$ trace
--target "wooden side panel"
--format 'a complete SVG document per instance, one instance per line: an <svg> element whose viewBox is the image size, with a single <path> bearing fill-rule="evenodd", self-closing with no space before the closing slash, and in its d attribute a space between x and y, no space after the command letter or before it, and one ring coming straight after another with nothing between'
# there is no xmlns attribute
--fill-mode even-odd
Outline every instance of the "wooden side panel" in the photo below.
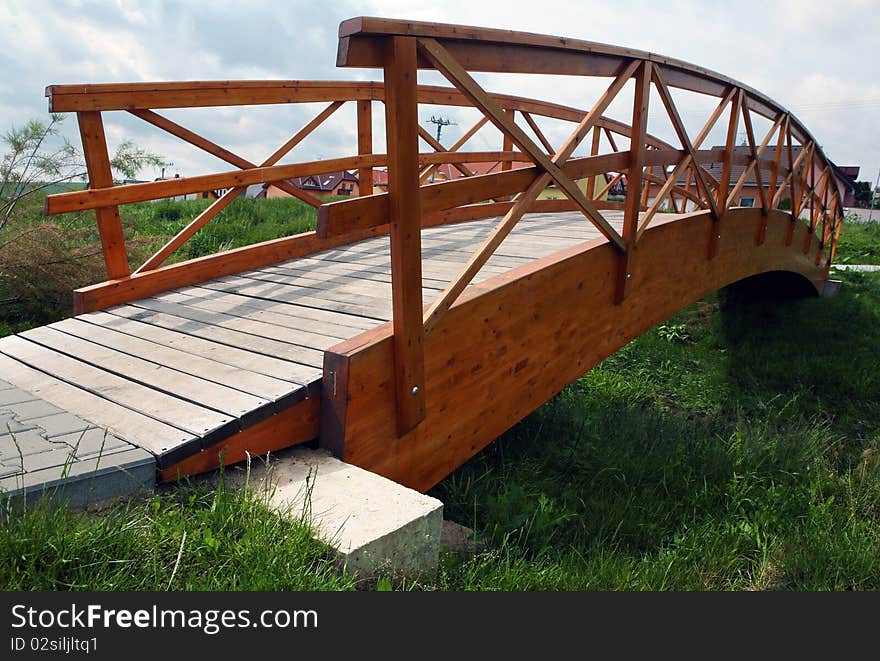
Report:
<svg viewBox="0 0 880 661"><path fill-rule="evenodd" d="M734 209L725 219L728 234L715 259L708 260L705 251L697 249L713 221L709 212L698 212L679 220L660 220L643 235L640 259L633 264L630 294L619 306L614 302L617 253L604 239L574 247L469 288L425 339L426 378L426 418L419 427L399 438L395 427L391 332L389 324L333 347L325 357L321 443L347 461L424 492L533 410L607 356L687 304L727 284L760 272L789 269L817 282L823 270L797 248L783 245L789 215L774 210L769 215L768 240L761 248L754 245L754 228L761 212L756 209ZM798 240L807 235L806 227L797 225Z"/></svg>
<svg viewBox="0 0 880 661"><path fill-rule="evenodd" d="M159 482L171 482L187 476L203 473L217 468L221 465L231 465L245 460L249 457L255 457L313 440L318 436L319 426L320 398L316 393L305 400L212 446L173 465L159 471Z"/></svg>

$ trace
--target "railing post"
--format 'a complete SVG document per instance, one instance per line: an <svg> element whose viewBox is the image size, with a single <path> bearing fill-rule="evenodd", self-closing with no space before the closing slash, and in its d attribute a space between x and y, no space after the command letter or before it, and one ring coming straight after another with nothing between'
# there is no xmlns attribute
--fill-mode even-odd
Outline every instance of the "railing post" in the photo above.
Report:
<svg viewBox="0 0 880 661"><path fill-rule="evenodd" d="M592 129L590 156L597 156L599 153L601 133L598 126L594 125ZM595 201L596 197L596 191L595 187L596 179L595 175L591 175L587 180L586 195L589 200Z"/></svg>
<svg viewBox="0 0 880 661"><path fill-rule="evenodd" d="M357 100L358 153L363 156L373 154L372 128L372 101L368 99ZM373 194L373 167L358 169L359 196L365 196Z"/></svg>
<svg viewBox="0 0 880 661"><path fill-rule="evenodd" d="M512 138L507 132L504 131L502 141L502 151L507 152L513 151L514 145ZM513 161L502 161L500 169L503 171L508 171L512 169ZM508 114L511 121L515 121L515 110L505 109L505 113Z"/></svg>
<svg viewBox="0 0 880 661"><path fill-rule="evenodd" d="M97 111L82 111L77 114L90 188L105 188L114 185L101 113ZM95 210L98 228L102 244L108 279L118 279L128 277L130 272L120 217L116 206L100 207Z"/></svg>
<svg viewBox="0 0 880 661"><path fill-rule="evenodd" d="M647 125L652 62L644 61L634 76L635 87L630 146L630 163L627 173L627 191L624 207L624 215L622 237L626 244L627 251L620 255L616 299L618 303L622 302L627 294L631 277L639 218L639 214L642 204L643 170L645 159Z"/></svg>
<svg viewBox="0 0 880 661"><path fill-rule="evenodd" d="M389 210L392 281L394 370L398 436L403 436L425 418L424 341L420 234L421 230L421 214L419 190L419 161L417 87L417 46L415 38L394 36L387 39L384 64L386 131L388 166Z"/></svg>

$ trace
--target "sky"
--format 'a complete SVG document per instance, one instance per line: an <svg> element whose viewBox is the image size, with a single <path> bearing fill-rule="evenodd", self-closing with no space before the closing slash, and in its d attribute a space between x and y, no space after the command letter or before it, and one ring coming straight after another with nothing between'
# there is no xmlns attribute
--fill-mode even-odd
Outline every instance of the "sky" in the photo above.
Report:
<svg viewBox="0 0 880 661"><path fill-rule="evenodd" d="M345 19L361 15L466 24L558 35L635 48L681 59L734 78L762 92L793 112L814 135L830 158L839 165L860 165L862 180L877 180L880 160L880 0L650 0L523 2L516 0L447 0L419 4L401 0L249 1L2 0L0 16L0 133L33 118L49 118L43 89L50 84L197 80L271 79L381 80L381 71L336 68L337 25ZM249 159L260 162L323 108L319 105L297 105L160 111L168 116ZM164 156L171 171L183 176L230 170L218 161L124 113L104 113L111 148L125 138ZM588 109L609 81L560 77L476 75L487 90L521 94ZM353 104L347 104L282 162L355 154L357 146ZM441 114L455 123L443 129L442 143L450 144L477 118L475 111L422 107L419 120L433 132L428 117ZM693 136L716 103L698 95L677 95L680 110ZM676 145L661 105L653 103L648 130ZM500 149L500 138L490 125L474 138L473 149ZM624 95L607 113L626 122L631 109ZM540 124L553 143L567 136L564 125ZM381 112L374 111L376 151L384 151ZM62 125L64 133L78 145L75 119L69 116ZM420 74L420 83L446 84L435 71ZM159 172L143 171L141 178L157 177ZM716 142L722 138L717 129L708 140Z"/></svg>

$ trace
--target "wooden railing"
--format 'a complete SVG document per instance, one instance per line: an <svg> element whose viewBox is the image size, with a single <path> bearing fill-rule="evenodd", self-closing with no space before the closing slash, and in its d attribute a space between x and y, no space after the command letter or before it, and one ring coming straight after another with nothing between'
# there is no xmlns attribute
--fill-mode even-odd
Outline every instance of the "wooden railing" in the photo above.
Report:
<svg viewBox="0 0 880 661"><path fill-rule="evenodd" d="M808 212L809 233L803 251L818 237L816 263L831 264L843 214L831 164L809 132L791 113L760 93L726 77L686 63L639 51L546 36L458 26L359 18L341 24L338 66L383 68L384 82L253 81L57 86L47 88L51 111L78 113L90 181L89 190L49 196L48 214L95 208L110 281L77 292L77 311L86 311L388 232L391 240L395 381L399 433L404 434L425 417L423 340L527 211L577 210L604 235L620 255L615 297L626 298L633 250L667 200L674 211L698 210L714 219L708 238L693 243L707 246L706 259L713 259L722 236L723 221L750 178L755 178L764 220L754 240L764 242L767 214L785 199L791 199L789 245L800 217ZM245 189L256 183L270 183L319 209L316 231L169 266L163 263ZM106 111L125 111L233 165L237 170L148 183L113 186L101 113ZM166 108L307 103L327 103L321 112L259 164L251 162L156 112ZM117 206L123 204L219 189L230 189L142 265L130 272ZM420 228L496 215L503 218L447 289L425 311L422 299ZM607 77L608 89L586 110L526 98L488 93L471 75L473 71ZM348 101L357 105L357 151L352 156L282 165L278 162ZM474 107L483 116L447 149L418 124L418 104ZM343 170L358 170L361 197L327 204L294 186L288 179ZM717 106L693 138L684 124L670 88L717 97ZM652 85L681 145L679 149L646 133ZM501 151L464 151L465 144L489 122L503 134ZM634 88L631 122L621 123L603 114L631 80ZM565 141L554 146L534 117L568 121L575 126ZM384 102L386 151L373 152L372 102ZM454 87L418 86L417 70L434 69L443 74ZM721 148L706 149L703 144L727 110L726 144ZM372 194L373 169L387 166L388 191ZM623 232L618 233L599 211L618 208L624 212ZM459 176L439 183L427 183L438 166L450 164ZM491 174L474 175L464 163L499 163ZM563 200L538 200L540 194L552 182L567 198ZM607 202L607 191L625 180L625 201ZM755 113L772 124L759 141L754 129ZM734 147L741 121L748 141L746 153ZM589 135L589 155L574 156ZM720 164L721 177L714 177L706 167ZM731 175L735 166L744 168L735 182ZM420 139L432 149L420 152ZM587 179L585 191L576 182Z"/></svg>

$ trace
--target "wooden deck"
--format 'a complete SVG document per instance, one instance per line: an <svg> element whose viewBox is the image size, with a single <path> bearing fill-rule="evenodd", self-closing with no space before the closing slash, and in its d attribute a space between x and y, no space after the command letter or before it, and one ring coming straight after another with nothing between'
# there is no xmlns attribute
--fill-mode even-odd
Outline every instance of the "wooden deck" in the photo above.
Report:
<svg viewBox="0 0 880 661"><path fill-rule="evenodd" d="M318 394L325 350L391 319L391 267L388 237L382 237L179 289L98 312L84 314L0 340L0 365L5 379L16 386L37 391L46 400L155 455L160 468L168 468ZM478 282L576 244L601 236L579 213L526 216L477 275ZM429 305L461 269L498 219L427 229L423 234L423 297ZM618 228L623 218L621 213L610 212L607 219Z"/></svg>

